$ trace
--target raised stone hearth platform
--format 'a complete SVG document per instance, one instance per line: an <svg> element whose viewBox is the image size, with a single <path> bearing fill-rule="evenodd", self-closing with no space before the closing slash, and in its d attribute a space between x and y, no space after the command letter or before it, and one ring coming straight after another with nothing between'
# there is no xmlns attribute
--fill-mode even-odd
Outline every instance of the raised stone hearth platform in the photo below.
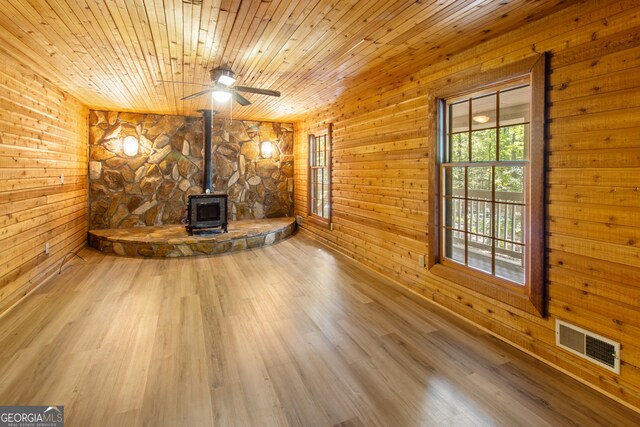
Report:
<svg viewBox="0 0 640 427"><path fill-rule="evenodd" d="M241 220L229 222L228 233L196 235L190 236L183 225L173 225L140 227L121 229L113 229L93 230L89 231L89 245L105 253L136 257L176 257L219 254L269 245L292 235L296 228L295 219L290 217L280 218Z"/></svg>

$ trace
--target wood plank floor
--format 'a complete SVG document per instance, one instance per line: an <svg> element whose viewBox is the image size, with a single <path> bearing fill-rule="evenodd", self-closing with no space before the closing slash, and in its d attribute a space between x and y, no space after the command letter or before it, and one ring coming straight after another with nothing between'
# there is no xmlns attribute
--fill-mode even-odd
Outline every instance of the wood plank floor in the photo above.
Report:
<svg viewBox="0 0 640 427"><path fill-rule="evenodd" d="M300 234L272 246L219 256L172 259L139 259L108 256L88 248L80 252L86 261L75 258L57 276L0 319L0 405L65 405L66 426L545 426L640 426L640 415L438 309L428 309L394 290L385 280Z"/></svg>

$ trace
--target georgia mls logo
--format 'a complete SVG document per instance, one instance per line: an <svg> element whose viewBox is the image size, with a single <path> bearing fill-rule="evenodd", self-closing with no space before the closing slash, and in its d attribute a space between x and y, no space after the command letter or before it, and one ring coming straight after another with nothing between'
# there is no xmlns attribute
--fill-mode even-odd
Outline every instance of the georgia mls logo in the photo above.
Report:
<svg viewBox="0 0 640 427"><path fill-rule="evenodd" d="M64 406L0 406L0 427L64 427Z"/></svg>

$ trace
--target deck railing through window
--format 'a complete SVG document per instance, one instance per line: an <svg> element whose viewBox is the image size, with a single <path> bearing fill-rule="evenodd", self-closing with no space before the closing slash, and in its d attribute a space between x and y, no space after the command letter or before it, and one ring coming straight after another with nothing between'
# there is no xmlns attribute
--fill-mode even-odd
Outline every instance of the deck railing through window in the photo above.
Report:
<svg viewBox="0 0 640 427"><path fill-rule="evenodd" d="M453 191L452 197L447 200L448 204L446 209L450 215L447 221L447 228L451 227L447 236L448 240L446 244L454 252L459 254L455 259L465 260L465 246L468 250L467 258L474 257L480 259L492 257L509 278L509 271L515 268L519 275L523 264L524 250L524 206L522 193L498 192L493 193L494 201L490 191L474 190L468 190L465 198L464 190ZM493 249L495 257L490 256Z"/></svg>

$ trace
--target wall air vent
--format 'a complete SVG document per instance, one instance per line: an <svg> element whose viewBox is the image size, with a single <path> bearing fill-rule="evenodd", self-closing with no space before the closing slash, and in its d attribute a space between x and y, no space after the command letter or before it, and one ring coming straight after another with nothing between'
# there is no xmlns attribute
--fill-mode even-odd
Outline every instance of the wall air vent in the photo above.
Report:
<svg viewBox="0 0 640 427"><path fill-rule="evenodd" d="M556 345L596 364L618 374L620 373L620 344L596 334L558 319L556 319Z"/></svg>

